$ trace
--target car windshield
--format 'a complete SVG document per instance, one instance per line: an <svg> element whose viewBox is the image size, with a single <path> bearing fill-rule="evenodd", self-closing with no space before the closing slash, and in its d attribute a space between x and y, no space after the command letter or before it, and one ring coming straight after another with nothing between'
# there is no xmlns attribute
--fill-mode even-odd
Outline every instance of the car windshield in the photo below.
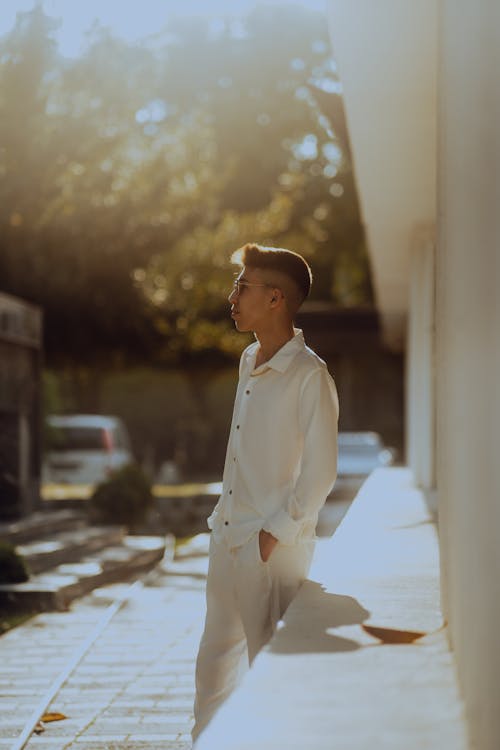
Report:
<svg viewBox="0 0 500 750"><path fill-rule="evenodd" d="M376 435L372 433L344 433L340 432L338 436L338 443L339 449L343 449L350 452L369 452L375 450L380 450L382 446L380 438Z"/></svg>
<svg viewBox="0 0 500 750"><path fill-rule="evenodd" d="M102 450L104 446L103 433L102 428L92 427L51 427L49 434L49 449L53 451L89 451Z"/></svg>
<svg viewBox="0 0 500 750"><path fill-rule="evenodd" d="M339 454L343 455L354 456L361 456L366 457L373 456L377 456L380 451L380 447L371 445L339 445Z"/></svg>

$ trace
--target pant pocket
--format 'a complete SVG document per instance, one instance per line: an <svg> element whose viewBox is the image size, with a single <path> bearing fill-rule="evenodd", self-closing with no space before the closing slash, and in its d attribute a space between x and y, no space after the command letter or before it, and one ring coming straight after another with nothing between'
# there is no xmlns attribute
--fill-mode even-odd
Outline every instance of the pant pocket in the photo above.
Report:
<svg viewBox="0 0 500 750"><path fill-rule="evenodd" d="M256 557L258 563L263 564L265 564L264 563L261 557L260 550L260 544L259 540L260 532L257 532L254 536L252 540L253 544L252 543L254 553L254 557Z"/></svg>
<svg viewBox="0 0 500 750"><path fill-rule="evenodd" d="M255 547L256 551L257 559L260 565L267 567L269 561L269 557L267 562L262 559L260 548L260 532L256 532L258 533L255 536Z"/></svg>

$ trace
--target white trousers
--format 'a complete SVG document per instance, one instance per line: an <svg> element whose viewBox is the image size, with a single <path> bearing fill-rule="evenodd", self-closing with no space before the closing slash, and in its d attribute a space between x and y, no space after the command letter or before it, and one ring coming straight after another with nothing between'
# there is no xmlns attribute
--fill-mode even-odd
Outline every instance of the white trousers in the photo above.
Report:
<svg viewBox="0 0 500 750"><path fill-rule="evenodd" d="M207 605L205 628L201 639L196 668L196 695L194 707L195 722L192 732L194 742L219 707L234 689L259 651L270 639L277 624L308 574L314 549L314 540L292 546L276 545L268 561L263 563L260 554L258 533L242 546L230 549L225 541L216 542L213 533L210 542L210 553L206 595Z"/></svg>

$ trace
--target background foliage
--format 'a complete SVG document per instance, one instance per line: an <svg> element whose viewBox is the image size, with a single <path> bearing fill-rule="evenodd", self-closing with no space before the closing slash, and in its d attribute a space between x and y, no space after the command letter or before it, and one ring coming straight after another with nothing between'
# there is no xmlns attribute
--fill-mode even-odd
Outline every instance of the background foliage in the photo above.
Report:
<svg viewBox="0 0 500 750"><path fill-rule="evenodd" d="M146 521L149 511L154 507L154 500L148 479L140 468L133 463L114 471L111 476L96 487L89 501L87 510L91 521L95 523L102 523L106 525L113 525L118 524L127 526L130 531L134 532Z"/></svg>
<svg viewBox="0 0 500 750"><path fill-rule="evenodd" d="M288 246L307 255L316 274L314 296L343 305L371 304L372 297L368 266L355 194L339 86L329 47L324 17L303 7L260 7L245 19L229 21L205 18L178 19L139 46L127 44L96 25L90 33L86 52L76 59L62 59L53 40L55 22L38 7L19 16L14 30L0 41L0 288L41 304L45 312L46 357L51 367L72 369L76 378L91 379L87 369L99 365L115 367L144 362L160 365L221 362L239 351L245 342L233 332L227 317L226 298L231 275L226 261L231 250L248 240Z"/></svg>
<svg viewBox="0 0 500 750"><path fill-rule="evenodd" d="M171 18L167 27L139 44L128 44L97 24L89 31L87 48L78 58L62 58L55 41L56 22L39 7L18 15L14 29L0 40L0 288L44 307L45 411L109 412L122 416L129 427L138 459L155 467L170 457L191 473L221 466L233 394L236 358L249 339L234 332L228 313L227 297L233 276L227 260L233 250L248 240L289 247L306 255L314 270L313 299L354 307L373 304L370 274L354 184L339 82L330 50L325 17L302 6L261 6L244 18Z"/></svg>

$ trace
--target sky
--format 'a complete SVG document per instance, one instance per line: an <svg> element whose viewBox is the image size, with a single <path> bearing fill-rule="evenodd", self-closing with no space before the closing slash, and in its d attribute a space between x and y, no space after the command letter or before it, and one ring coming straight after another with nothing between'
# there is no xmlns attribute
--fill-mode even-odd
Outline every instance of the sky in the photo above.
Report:
<svg viewBox="0 0 500 750"><path fill-rule="evenodd" d="M159 30L169 15L242 16L258 4L259 0L40 0L48 15L61 19L61 25L57 33L60 52L67 57L76 57L83 50L85 33L90 27L95 19L102 25L111 28L114 34L131 42L135 42ZM17 12L30 10L37 0L0 0L0 37L13 27ZM292 0L295 4L304 6L324 12L326 0ZM284 4L287 0L260 0L259 4Z"/></svg>

